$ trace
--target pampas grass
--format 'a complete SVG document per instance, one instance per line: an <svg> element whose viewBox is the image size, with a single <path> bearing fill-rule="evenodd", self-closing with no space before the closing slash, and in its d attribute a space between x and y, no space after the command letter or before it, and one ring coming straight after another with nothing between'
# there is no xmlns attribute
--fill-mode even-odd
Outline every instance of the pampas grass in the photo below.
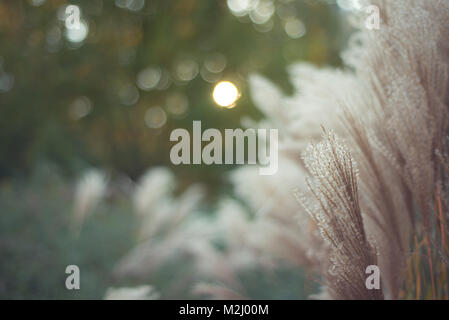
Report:
<svg viewBox="0 0 449 320"><path fill-rule="evenodd" d="M83 174L77 183L74 196L74 205L72 217L72 225L76 232L80 232L85 219L92 211L99 202L103 199L106 194L107 188L107 179L104 173L96 169L90 169Z"/></svg>
<svg viewBox="0 0 449 320"><path fill-rule="evenodd" d="M449 132L448 99L449 52L447 41L448 35L449 3L441 1L408 0L390 1L370 1L381 9L381 30L368 30L360 23L360 30L351 39L349 48L342 54L347 67L342 71L320 70L308 65L292 66L290 73L297 92L293 97L284 98L275 89L265 90L260 96L269 92L276 97L271 100L260 98L253 99L268 118L263 124L282 125L279 161L296 159L294 172L307 168L312 178L307 189L298 180L296 189L290 184L276 184L276 194L301 193L300 202L311 215L312 223L317 225L324 243L320 252L328 252L321 259L324 293L319 296L341 299L447 298L447 170L447 161L441 150L446 150L444 142ZM365 287L365 268L370 264L377 264L381 269L382 287L381 291L368 291ZM307 225L301 207L292 213L290 201L271 209L283 215L300 217L301 226ZM253 96L258 96L261 88L271 86L256 77L253 81ZM320 141L319 133L321 125L334 131L325 131L322 142L305 147L309 141ZM254 188L274 189L276 178ZM297 242L297 255L306 250L304 243ZM271 110L264 101L277 101ZM304 228L299 227L297 232L304 232ZM306 155L300 159L298 152ZM338 136L345 137L345 143Z"/></svg>
<svg viewBox="0 0 449 320"><path fill-rule="evenodd" d="M317 224L323 238L330 247L329 258L330 266L325 275L327 285L330 296L335 299L383 299L382 291L376 290L368 290L365 285L366 276L365 271L368 266L377 265L376 251L368 241L364 226L362 214L359 202L359 198L356 166L348 147L334 134L325 131L323 142L309 147L306 153L305 163L314 178L308 180L309 187L317 201L319 205L306 207L312 218Z"/></svg>
<svg viewBox="0 0 449 320"><path fill-rule="evenodd" d="M288 70L295 92L288 98L271 82L258 75L251 76L249 80L253 100L266 117L263 121L242 120L248 127L279 128L279 170L274 176L260 176L256 167L241 167L231 174L235 195L245 206L232 199L222 199L214 218L205 219L200 213L201 191L195 185L178 197L173 196L174 176L165 168L154 169L145 175L134 190L133 200L140 223L138 246L116 266L116 275L134 274L144 278L176 254L192 256L196 271L194 293L219 298L242 298L244 289L237 272L257 266L269 271L279 264L286 264L295 268L305 267L316 276L322 288L321 292L310 297L321 299L449 299L449 159L448 154L449 116L449 2L422 0L374 0L369 3L378 6L381 13L380 30L367 30L363 24L363 17L358 16L359 30L352 36L347 50L342 55L345 64L343 69L318 68L308 64L293 65ZM381 289L367 289L366 284L366 267L379 266L381 279ZM91 192L78 191L77 220L82 222L90 203ZM224 246L219 250L215 244L219 239ZM248 214L245 207L250 208L255 215Z"/></svg>

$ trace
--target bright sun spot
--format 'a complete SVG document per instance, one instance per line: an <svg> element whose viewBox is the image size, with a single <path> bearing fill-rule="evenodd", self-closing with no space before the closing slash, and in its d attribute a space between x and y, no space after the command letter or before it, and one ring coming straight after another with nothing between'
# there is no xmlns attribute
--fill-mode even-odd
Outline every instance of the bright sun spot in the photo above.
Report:
<svg viewBox="0 0 449 320"><path fill-rule="evenodd" d="M213 95L212 95L214 100L218 105L222 107L231 108L235 106L235 102L239 99L240 95L238 88L231 82L227 81L220 81L215 87L213 91Z"/></svg>

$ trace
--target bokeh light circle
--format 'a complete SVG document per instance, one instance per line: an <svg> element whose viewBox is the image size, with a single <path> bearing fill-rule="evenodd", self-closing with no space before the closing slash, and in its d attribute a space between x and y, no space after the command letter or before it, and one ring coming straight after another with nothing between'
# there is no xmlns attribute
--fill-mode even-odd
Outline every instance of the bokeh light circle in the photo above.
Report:
<svg viewBox="0 0 449 320"><path fill-rule="evenodd" d="M220 81L215 87L212 95L215 103L222 107L230 108L234 106L237 100L239 99L240 95L239 91L235 84L229 81Z"/></svg>

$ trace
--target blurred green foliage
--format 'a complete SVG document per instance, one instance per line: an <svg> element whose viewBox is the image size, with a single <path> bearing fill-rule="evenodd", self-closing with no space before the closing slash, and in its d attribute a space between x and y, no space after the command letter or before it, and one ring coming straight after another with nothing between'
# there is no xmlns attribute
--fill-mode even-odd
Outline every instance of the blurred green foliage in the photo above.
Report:
<svg viewBox="0 0 449 320"><path fill-rule="evenodd" d="M319 64L339 64L338 53L343 42L341 36L334 32L339 29L339 12L325 1L300 1L274 0L276 11L270 19L270 30L266 32L255 30L264 27L251 22L249 16L237 17L232 14L224 0L158 0L138 1L143 7L125 7L135 1L115 0L93 0L77 1L49 0L9 1L1 0L0 5L0 71L14 76L13 88L0 93L0 178L29 172L37 163L49 161L57 164L68 174L90 165L115 169L136 179L146 168L157 165L170 165L169 156L170 147L169 134L174 128L182 127L190 129L193 120L202 120L203 126L221 129L239 127L241 115L261 117L250 101L246 78L252 72L264 73L289 92L290 87L285 72L285 66L296 61L306 60ZM237 84L243 95L234 109L219 109L210 98L215 82L219 79L230 80ZM84 41L76 43L68 41L64 19L65 4L77 4L81 9L81 18L88 24L88 34ZM175 168L183 180L198 180L215 186L220 180L224 166L219 167ZM163 73L156 90L139 90L136 81L140 72L151 66ZM160 106L168 116L166 123L159 129L149 128L145 122L145 114L152 106ZM302 20L308 31L299 39L290 39L284 29L285 19L295 17ZM217 55L226 61L226 67L211 79L201 73L206 62ZM195 76L191 81L180 81L176 74L179 64L187 61L197 68ZM187 101L188 107L184 114L172 114L169 104L183 104Z"/></svg>
<svg viewBox="0 0 449 320"><path fill-rule="evenodd" d="M119 197L98 206L86 222L80 234L72 230L70 222L72 210L71 206L73 193L73 185L69 184L58 174L54 168L46 167L38 170L25 181L4 182L0 186L0 299L85 299L102 298L108 286L112 284L111 272L117 261L131 249L134 242L135 223L130 204ZM65 289L66 265L77 264L81 271L81 290L69 290Z"/></svg>

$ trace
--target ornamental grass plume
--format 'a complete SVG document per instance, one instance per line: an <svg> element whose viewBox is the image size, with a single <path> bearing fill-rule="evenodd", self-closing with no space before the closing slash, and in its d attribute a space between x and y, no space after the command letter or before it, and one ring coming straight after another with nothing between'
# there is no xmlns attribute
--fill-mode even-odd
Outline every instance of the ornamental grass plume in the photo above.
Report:
<svg viewBox="0 0 449 320"><path fill-rule="evenodd" d="M147 285L141 285L143 286L131 287L108 288L104 296L104 300L156 300L160 298L160 294L151 286Z"/></svg>
<svg viewBox="0 0 449 320"><path fill-rule="evenodd" d="M343 54L345 68L341 70L321 69L302 64L290 67L289 73L296 92L292 97L284 97L269 81L252 80L253 99L267 118L261 125L281 126L279 148L279 163L290 161L293 174L298 179L296 188L288 178L283 185L274 178L253 186L254 194L272 194L272 197L260 198L257 207L264 207L267 198L278 205L269 207L276 215L296 219L301 226L288 226L285 230L296 228L297 233L304 233L296 239L315 238L317 233L304 227L316 223L322 240L318 264L325 268L315 268L322 276L323 292L318 296L335 299L398 299L402 298L429 299L449 298L448 281L448 164L446 137L449 133L449 2L420 0L361 1L362 6L375 5L380 9L380 28L372 30L365 28L363 18L359 20L359 31L351 37L349 48ZM365 269L370 265L379 265L382 284L380 291L367 290L365 286ZM304 208L292 209L292 202L282 195L293 192L301 195L301 202L311 214L311 221L304 218ZM307 251L307 242L297 241L291 252L291 257L300 256ZM306 168L312 176L307 189L301 182L307 174ZM234 180L243 181L242 177L250 171L239 169ZM326 128L322 142L318 143L322 125ZM243 187L236 185L236 192L244 197ZM306 150L306 144L311 141L315 144ZM267 94L273 95L272 99L262 98ZM257 202L250 199L250 206ZM270 107L267 102L276 102Z"/></svg>
<svg viewBox="0 0 449 320"><path fill-rule="evenodd" d="M76 232L80 231L85 220L95 207L104 197L107 191L107 179L104 173L96 169L90 169L83 173L83 174L76 184L74 195L74 205L72 217L72 225Z"/></svg>
<svg viewBox="0 0 449 320"><path fill-rule="evenodd" d="M114 272L117 277L129 276L144 278L156 270L174 255L179 254L192 253L196 242L202 242L207 239L212 231L206 225L192 222L191 216L195 215L203 195L202 189L196 185L191 186L178 197L173 197L174 185L174 175L168 168L153 168L144 174L135 188L132 196L136 214L139 218L138 243L117 265Z"/></svg>
<svg viewBox="0 0 449 320"><path fill-rule="evenodd" d="M244 291L238 280L237 272L255 265L261 265L268 268L270 261L264 261L256 254L256 250L247 239L248 227L252 227L244 209L237 201L229 199L221 199L214 219L202 213L201 202L203 195L203 189L197 185L190 186L178 196L173 195L175 187L175 178L172 172L166 168L152 168L142 177L136 186L132 195L134 201L135 211L139 219L138 242L136 246L118 262L113 272L116 279L131 278L144 282L148 277L163 271L164 267L173 262L182 263L181 274L181 280L176 283L174 291L185 291L185 287L191 286L195 294L219 293L224 295L229 290L212 290L218 286L204 283L200 286L192 286L192 282L211 280L216 282L220 282L234 288L240 292ZM217 242L225 244L222 248L217 246Z"/></svg>
<svg viewBox="0 0 449 320"><path fill-rule="evenodd" d="M368 227L378 243L380 267L383 272L385 291L391 299L407 297L412 288L404 288L404 281L409 271L410 244L415 237L421 239L428 258L421 262L429 269L426 278L427 293L417 298L436 298L441 297L436 288L437 271L432 257L439 246L432 246L432 237L436 228L435 221L434 198L440 194L438 187L441 183L441 166L436 155L449 131L448 118L449 53L447 41L449 34L449 3L441 1L375 1L382 13L382 26L377 32L363 31L356 35L361 44L355 44L345 53L347 64L354 68L359 82L356 99L350 95L340 104L347 109L345 121L353 141L353 145L360 168L365 200L362 208L372 221ZM361 104L369 106L363 114L357 111Z"/></svg>
<svg viewBox="0 0 449 320"><path fill-rule="evenodd" d="M375 247L369 243L365 229L359 201L359 195L356 166L348 147L334 134L324 131L324 139L321 143L309 146L306 152L305 163L313 178L307 180L310 189L317 201L317 205L305 205L306 209L317 224L323 238L329 246L329 268L324 274L330 296L339 299L382 299L383 295L381 290L370 290L365 286L366 275L365 271L368 266L377 265L377 259Z"/></svg>

